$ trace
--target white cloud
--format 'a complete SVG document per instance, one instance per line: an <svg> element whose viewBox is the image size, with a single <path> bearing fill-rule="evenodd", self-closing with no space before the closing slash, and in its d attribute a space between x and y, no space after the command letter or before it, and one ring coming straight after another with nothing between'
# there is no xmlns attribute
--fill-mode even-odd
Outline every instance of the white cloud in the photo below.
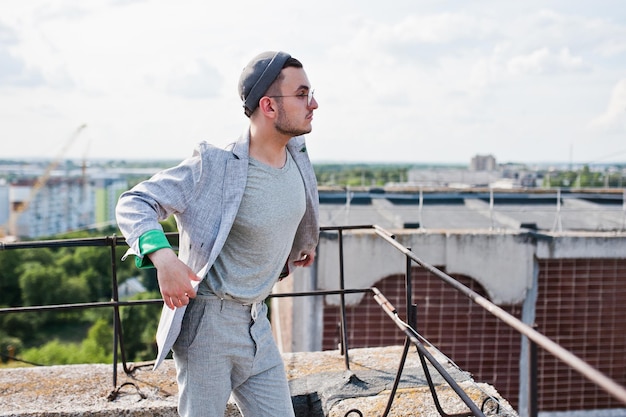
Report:
<svg viewBox="0 0 626 417"><path fill-rule="evenodd" d="M591 121L591 127L609 131L620 131L626 134L626 79L621 79L614 87L611 93L605 112Z"/></svg>
<svg viewBox="0 0 626 417"><path fill-rule="evenodd" d="M222 78L217 69L203 60L198 60L191 68L185 69L180 69L172 74L167 84L166 91L173 94L193 99L203 99L215 97L219 94L222 83Z"/></svg>
<svg viewBox="0 0 626 417"><path fill-rule="evenodd" d="M450 43L456 41L465 41L469 39L479 39L483 38L491 33L493 26L492 22L487 19L483 19L459 13L439 13L441 14L428 15L414 14L406 17L386 29L384 35L388 42L397 43L426 43L441 44Z"/></svg>
<svg viewBox="0 0 626 417"><path fill-rule="evenodd" d="M514 75L527 75L556 74L564 72L588 70L589 66L585 64L582 58L577 56L573 56L568 48L562 48L556 53L545 47L533 51L529 54L517 56L510 59L507 64L507 68L510 73Z"/></svg>
<svg viewBox="0 0 626 417"><path fill-rule="evenodd" d="M623 79L626 66L626 15L613 0L599 0L590 7L584 0L504 2L485 0L470 2L395 0L393 5L367 0L320 0L306 6L286 0L279 0L270 8L254 0L225 3L218 10L207 0L93 1L77 3L72 0L9 0L0 2L0 131L5 155L33 154L46 147L35 144L52 137L63 137L80 123L87 123L94 156L134 156L140 148L145 157L186 157L195 141L206 138L215 143L233 139L247 123L235 90L239 72L251 56L265 49L284 49L301 59L319 98L310 145L312 157L319 159L467 162L476 153L493 153L499 160L568 159L567 143L602 143L605 150L622 145L614 130L620 128L620 88L614 81ZM616 89L607 107L607 91ZM592 118L594 129L584 129Z"/></svg>

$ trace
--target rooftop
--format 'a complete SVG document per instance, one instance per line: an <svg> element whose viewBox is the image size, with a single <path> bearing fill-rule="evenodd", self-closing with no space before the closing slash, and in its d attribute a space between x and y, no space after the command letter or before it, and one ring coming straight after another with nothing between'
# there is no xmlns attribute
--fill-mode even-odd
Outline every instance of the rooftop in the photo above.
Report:
<svg viewBox="0 0 626 417"><path fill-rule="evenodd" d="M176 416L177 391L173 361L167 359L158 370L152 372L150 364L137 364L133 375L127 377L120 368L121 378L117 395L113 392L111 382L111 365L73 365L3 369L0 373L0 416L42 417L91 415L96 416ZM349 371L345 369L343 356L337 351L283 354L297 416L349 416L348 410L359 410L362 416L383 415L402 354L402 346L355 349L350 350L351 366ZM439 416L420 365L418 354L413 350L409 351L400 382L389 416ZM493 387L472 381L470 377L452 366L446 359L433 353L476 404L489 408L496 404L485 400L493 396L500 402L500 416L516 416L506 401L501 399ZM463 413L467 408L436 372L431 370L442 408L448 413ZM234 404L230 401L226 416L240 416Z"/></svg>
<svg viewBox="0 0 626 417"><path fill-rule="evenodd" d="M626 230L626 206L624 189L559 190L533 189L507 190L481 189L461 190L432 188L424 189L405 187L338 189L320 187L320 223L327 226L353 224L377 224L386 229L411 228L443 229L448 230L473 229L517 230L525 228L547 231L577 231L612 232Z"/></svg>

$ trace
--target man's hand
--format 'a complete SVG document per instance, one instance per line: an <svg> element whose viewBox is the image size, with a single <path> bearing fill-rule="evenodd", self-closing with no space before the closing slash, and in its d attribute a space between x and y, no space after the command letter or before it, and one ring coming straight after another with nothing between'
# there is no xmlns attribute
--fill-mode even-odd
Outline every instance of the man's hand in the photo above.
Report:
<svg viewBox="0 0 626 417"><path fill-rule="evenodd" d="M300 267L307 267L313 264L314 259L315 255L314 253L310 254L305 254L303 258L294 262L294 265Z"/></svg>
<svg viewBox="0 0 626 417"><path fill-rule="evenodd" d="M190 299L195 297L196 293L191 281L202 281L189 267L179 260L174 251L169 248L163 248L147 255L157 269L157 277L161 294L166 305L171 309L184 306L188 304Z"/></svg>

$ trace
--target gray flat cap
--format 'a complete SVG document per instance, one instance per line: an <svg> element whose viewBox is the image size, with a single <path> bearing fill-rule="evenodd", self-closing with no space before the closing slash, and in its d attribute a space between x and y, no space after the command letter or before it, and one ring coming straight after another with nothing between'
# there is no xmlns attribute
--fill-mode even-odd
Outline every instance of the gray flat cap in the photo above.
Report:
<svg viewBox="0 0 626 417"><path fill-rule="evenodd" d="M238 83L239 94L243 102L244 111L248 117L258 106L260 98L263 97L269 87L274 81L280 73L284 64L291 56L287 53L279 51L268 51L255 56L246 66L243 70Z"/></svg>

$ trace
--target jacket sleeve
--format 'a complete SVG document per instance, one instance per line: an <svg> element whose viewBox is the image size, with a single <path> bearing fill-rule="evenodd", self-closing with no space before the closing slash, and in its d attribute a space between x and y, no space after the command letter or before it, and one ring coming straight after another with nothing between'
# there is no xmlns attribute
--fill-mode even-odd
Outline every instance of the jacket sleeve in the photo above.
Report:
<svg viewBox="0 0 626 417"><path fill-rule="evenodd" d="M152 231L163 231L162 227L159 222L166 219L171 215L176 215L184 212L197 191L197 185L202 172L202 160L200 151L197 147L193 155L176 166L159 172L149 179L138 184L121 195L116 206L116 219L121 232L125 237L130 248L129 252L141 258L145 255L141 252L139 238L147 232Z"/></svg>

